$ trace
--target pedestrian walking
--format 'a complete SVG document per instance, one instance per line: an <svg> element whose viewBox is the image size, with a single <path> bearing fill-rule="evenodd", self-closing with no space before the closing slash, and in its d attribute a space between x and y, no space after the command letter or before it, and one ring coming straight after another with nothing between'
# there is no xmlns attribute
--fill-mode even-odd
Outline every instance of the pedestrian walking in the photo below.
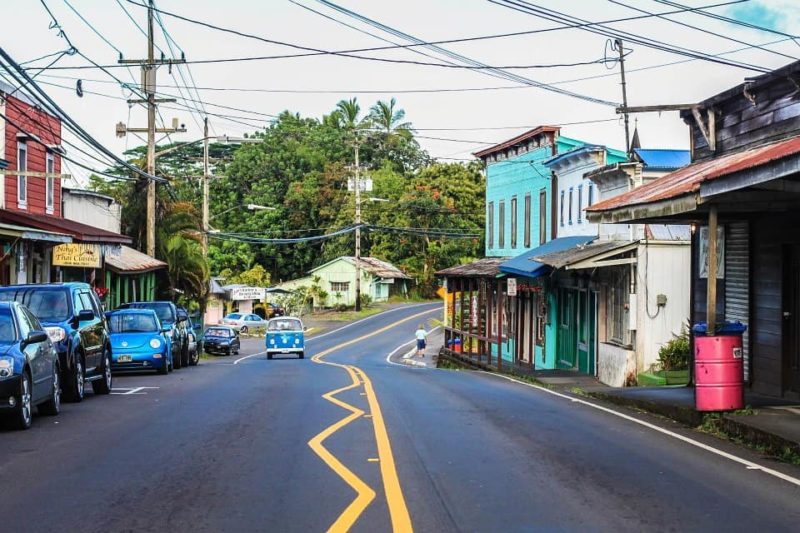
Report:
<svg viewBox="0 0 800 533"><path fill-rule="evenodd" d="M417 356L424 357L424 351L426 347L426 339L428 332L424 328L424 324L419 324L418 328L415 333L417 344Z"/></svg>

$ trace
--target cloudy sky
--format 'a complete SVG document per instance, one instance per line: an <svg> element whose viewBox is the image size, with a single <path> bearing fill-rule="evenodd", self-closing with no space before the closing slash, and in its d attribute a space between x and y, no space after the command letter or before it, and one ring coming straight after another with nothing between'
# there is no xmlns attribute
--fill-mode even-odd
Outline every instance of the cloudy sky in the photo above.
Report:
<svg viewBox="0 0 800 533"><path fill-rule="evenodd" d="M175 116L189 130L171 138L188 141L202 137L202 115L207 114L215 134L241 135L264 125L283 109L317 117L329 112L340 99L356 96L365 110L377 100L394 96L418 131L422 145L435 157L460 159L481 148L509 138L539 124L563 124L562 135L623 149L625 132L612 104L621 101L619 64L603 60L614 57L606 35L592 33L509 8L501 0L406 0L402 2L339 0L335 3L313 0L156 0L156 7L163 11L156 27L156 43L166 56L185 54L189 67L159 70L159 93L179 98L177 103L162 105L161 115L167 123ZM722 58L748 68L695 59L628 41L626 63L629 105L689 103L709 97L750 77L800 58L800 42L786 35L800 35L800 3L793 0L753 0L722 5L724 0L677 0L686 7L718 5L705 11L776 31L748 28L692 12L644 18L645 14L674 12L676 2L659 0L542 0L535 5L592 22L641 17L606 25L655 46ZM117 121L139 128L147 123L144 108L125 102L135 95L112 77L131 84L140 80L137 69L115 68L120 50L127 60L146 55L146 11L134 0L3 0L6 16L1 46L18 62L27 62L68 48L46 8L81 55L64 56L36 78L50 95L98 140L118 153L141 142L136 137L117 138L114 132ZM325 55L274 58L303 53L302 47L332 52L409 43L397 31L428 42L523 32L519 35L444 44L439 47L492 67L530 67L504 70L578 95L565 95L491 75L492 71L423 65L412 62L465 64L426 47L355 53L362 58ZM648 147L687 148L687 128L673 113L639 115L638 124L642 143ZM262 38L243 37L183 20L170 14ZM29 68L47 66L58 55L25 64ZM64 68L90 66L89 61L113 67L107 70ZM102 166L73 150L70 155L95 167ZM266 56L272 58L246 61L205 62ZM83 88L82 99L74 91L79 78ZM381 24L371 26L358 15Z"/></svg>

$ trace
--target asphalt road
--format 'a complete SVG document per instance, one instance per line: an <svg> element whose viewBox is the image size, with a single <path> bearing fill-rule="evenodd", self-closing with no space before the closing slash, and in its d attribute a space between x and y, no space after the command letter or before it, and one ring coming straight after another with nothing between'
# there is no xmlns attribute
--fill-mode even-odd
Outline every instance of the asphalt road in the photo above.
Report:
<svg viewBox="0 0 800 533"><path fill-rule="evenodd" d="M115 381L116 395L87 398L81 405L66 404L60 417L36 417L30 432L0 431L0 531L247 531L402 530L412 526L418 531L717 531L797 531L800 518L798 468L773 464L742 448L640 414L627 419L545 391L483 373L406 367L387 362L386 355L410 340L418 323L440 315L440 306L426 305L395 309L308 341L307 359L265 359L261 340L245 340L241 357L220 357L166 376L144 375L118 376ZM736 458L774 469L785 479L739 462Z"/></svg>

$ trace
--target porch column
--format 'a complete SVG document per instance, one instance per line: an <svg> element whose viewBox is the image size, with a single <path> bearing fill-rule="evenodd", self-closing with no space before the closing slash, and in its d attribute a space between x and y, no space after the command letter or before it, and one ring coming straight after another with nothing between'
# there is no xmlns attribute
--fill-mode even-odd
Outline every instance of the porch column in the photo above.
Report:
<svg viewBox="0 0 800 533"><path fill-rule="evenodd" d="M497 313L496 317L497 323L496 322L497 330L497 344L498 348L497 359L497 366L498 372L502 370L503 357L502 340L503 333L502 331L503 323L502 316L504 305L504 290L502 281L498 281L497 288Z"/></svg>
<svg viewBox="0 0 800 533"><path fill-rule="evenodd" d="M479 337L486 337L486 324L484 319L483 321L484 310L483 306L485 305L484 297L485 289L485 281L480 277L477 282L478 286L477 325L477 333ZM477 343L477 359L479 363L482 355L485 348L485 344L482 339L479 339Z"/></svg>
<svg viewBox="0 0 800 533"><path fill-rule="evenodd" d="M463 354L465 325L464 321L465 315L464 300L465 292L466 278L461 278L459 288L460 315L459 328L459 337L461 341L462 354Z"/></svg>
<svg viewBox="0 0 800 533"><path fill-rule="evenodd" d="M717 261L718 252L717 247L718 215L717 206L712 204L709 211L708 226L708 272L707 295L707 322L709 335L714 335L717 319L716 315L717 293Z"/></svg>

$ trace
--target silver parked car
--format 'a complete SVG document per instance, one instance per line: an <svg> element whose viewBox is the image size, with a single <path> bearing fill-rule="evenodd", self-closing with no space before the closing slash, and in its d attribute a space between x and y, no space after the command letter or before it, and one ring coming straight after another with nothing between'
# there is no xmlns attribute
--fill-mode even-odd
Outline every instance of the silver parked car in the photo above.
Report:
<svg viewBox="0 0 800 533"><path fill-rule="evenodd" d="M222 323L224 325L229 326L243 334L247 334L248 330L259 328L265 328L268 321L255 314L241 313L238 312L229 314L223 318Z"/></svg>

